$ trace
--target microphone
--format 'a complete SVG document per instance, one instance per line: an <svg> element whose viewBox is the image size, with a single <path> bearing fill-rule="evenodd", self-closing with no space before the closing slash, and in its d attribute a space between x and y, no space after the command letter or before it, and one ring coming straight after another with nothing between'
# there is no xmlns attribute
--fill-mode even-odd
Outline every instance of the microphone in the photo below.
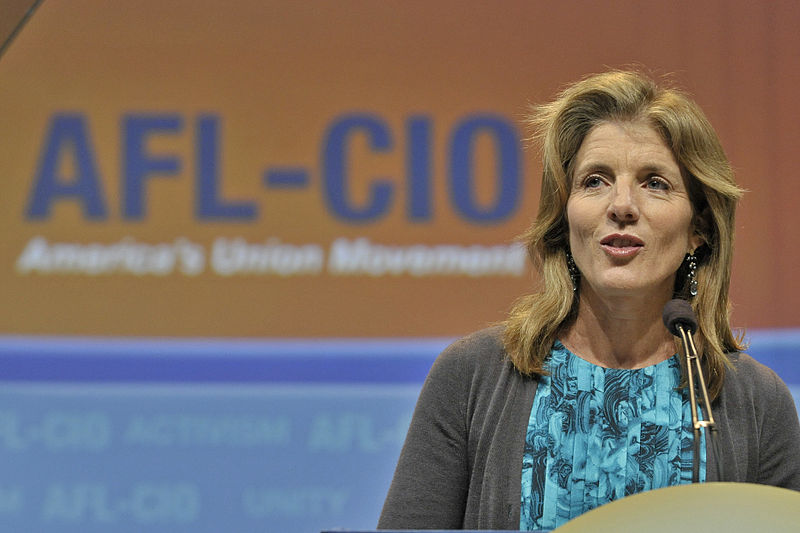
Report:
<svg viewBox="0 0 800 533"><path fill-rule="evenodd" d="M696 316L691 306L686 300L678 299L673 299L668 302L663 309L662 316L663 321L668 330L675 336L681 336L677 326L681 325L692 334L697 331L697 323Z"/></svg>
<svg viewBox="0 0 800 533"><path fill-rule="evenodd" d="M673 299L666 304L662 313L662 318L665 326L673 335L681 338L686 363L694 439L693 456L693 475L692 482L696 484L699 480L700 435L701 428L707 428L707 435L709 439L717 468L718 478L722 480L722 466L717 435L717 428L711 411L707 388L699 359L692 335L698 328L696 315L688 301L680 299ZM707 419L702 421L698 415L698 405L695 384L695 376L702 396L702 403Z"/></svg>

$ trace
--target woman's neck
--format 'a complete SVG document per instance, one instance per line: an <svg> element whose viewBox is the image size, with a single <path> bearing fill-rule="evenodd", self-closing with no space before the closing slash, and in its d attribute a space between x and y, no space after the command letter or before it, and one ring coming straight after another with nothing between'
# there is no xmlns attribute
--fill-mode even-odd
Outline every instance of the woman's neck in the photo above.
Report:
<svg viewBox="0 0 800 533"><path fill-rule="evenodd" d="M610 368L640 368L652 365L668 359L675 353L674 337L667 331L662 322L662 308L666 301L651 294L642 296L638 298L628 295L618 298L600 298L597 294L588 290L581 293L577 318L561 333L560 340L568 349L580 357L597 365Z"/></svg>

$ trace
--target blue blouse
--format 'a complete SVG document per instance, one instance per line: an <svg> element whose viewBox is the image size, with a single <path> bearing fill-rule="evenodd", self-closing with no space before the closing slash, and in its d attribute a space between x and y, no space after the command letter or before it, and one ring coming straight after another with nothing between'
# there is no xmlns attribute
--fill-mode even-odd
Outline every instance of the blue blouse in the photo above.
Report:
<svg viewBox="0 0 800 533"><path fill-rule="evenodd" d="M638 369L614 369L597 366L573 354L556 340L546 365L550 375L540 377L527 429L522 471L520 530L553 529L589 510L628 495L656 488L691 482L693 437L688 391L678 388L680 381L680 363L677 355L656 365ZM705 480L705 435L701 441L700 482Z"/></svg>

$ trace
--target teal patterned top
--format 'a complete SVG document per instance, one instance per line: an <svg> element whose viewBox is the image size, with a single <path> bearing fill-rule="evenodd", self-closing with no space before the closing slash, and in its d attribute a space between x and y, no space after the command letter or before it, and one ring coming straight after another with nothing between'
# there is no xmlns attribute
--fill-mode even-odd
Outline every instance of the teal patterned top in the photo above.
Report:
<svg viewBox="0 0 800 533"><path fill-rule="evenodd" d="M550 375L540 377L527 429L522 469L520 530L553 529L591 509L634 493L690 482L692 474L692 447L691 412L686 389L677 390L680 380L680 363L677 355L656 365L638 369L614 369L597 366L574 355L557 340L546 365ZM701 444L700 482L705 480L705 440Z"/></svg>

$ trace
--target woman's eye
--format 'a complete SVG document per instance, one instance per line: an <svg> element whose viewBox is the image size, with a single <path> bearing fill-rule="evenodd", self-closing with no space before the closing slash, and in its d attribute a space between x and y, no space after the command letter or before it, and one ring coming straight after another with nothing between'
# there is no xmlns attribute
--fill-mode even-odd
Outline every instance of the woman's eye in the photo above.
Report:
<svg viewBox="0 0 800 533"><path fill-rule="evenodd" d="M663 178L657 177L649 177L646 183L647 188L657 190L669 190L669 185Z"/></svg>
<svg viewBox="0 0 800 533"><path fill-rule="evenodd" d="M602 183L602 179L598 176L593 175L588 177L587 178L584 183L585 188L594 188L598 187L603 184Z"/></svg>

